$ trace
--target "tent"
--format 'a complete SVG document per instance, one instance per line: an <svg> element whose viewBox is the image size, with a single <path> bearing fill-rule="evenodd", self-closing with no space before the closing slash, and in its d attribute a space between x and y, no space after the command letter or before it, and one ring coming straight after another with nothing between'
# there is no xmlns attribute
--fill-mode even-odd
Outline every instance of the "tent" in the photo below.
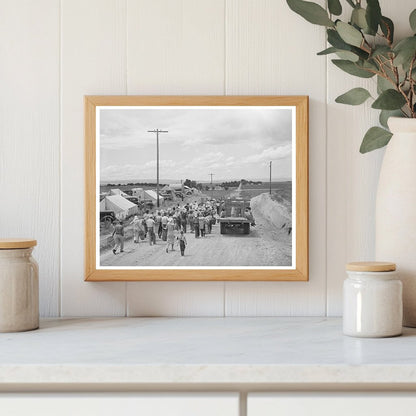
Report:
<svg viewBox="0 0 416 416"><path fill-rule="evenodd" d="M119 189L111 189L109 193L110 197L112 195L122 195L120 196L125 197L130 196Z"/></svg>
<svg viewBox="0 0 416 416"><path fill-rule="evenodd" d="M152 202L157 201L157 192L152 190L147 190L143 192L145 193L144 198L146 200L151 200ZM160 203L163 203L164 199L161 195L159 195L159 199Z"/></svg>
<svg viewBox="0 0 416 416"><path fill-rule="evenodd" d="M136 197L140 201L145 199L145 196L143 188L132 188L132 196Z"/></svg>
<svg viewBox="0 0 416 416"><path fill-rule="evenodd" d="M115 215L119 220L123 220L132 215L138 214L138 206L119 195L111 195L105 197L100 203L100 211L114 211Z"/></svg>

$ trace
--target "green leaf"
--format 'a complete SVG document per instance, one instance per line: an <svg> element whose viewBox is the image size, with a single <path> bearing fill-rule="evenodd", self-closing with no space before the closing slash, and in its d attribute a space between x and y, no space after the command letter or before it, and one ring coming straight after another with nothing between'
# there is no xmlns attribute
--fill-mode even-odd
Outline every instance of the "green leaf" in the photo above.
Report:
<svg viewBox="0 0 416 416"><path fill-rule="evenodd" d="M365 32L368 31L368 26L366 18L366 11L365 9L360 7L361 8L355 8L352 13L351 16L351 23L357 26L365 31Z"/></svg>
<svg viewBox="0 0 416 416"><path fill-rule="evenodd" d="M377 77L377 90L378 94L381 94L382 92L392 88L392 83L385 78L378 76Z"/></svg>
<svg viewBox="0 0 416 416"><path fill-rule="evenodd" d="M377 62L373 61L373 62L365 60L364 60L362 64L362 68L374 70L372 71L379 71L379 66Z"/></svg>
<svg viewBox="0 0 416 416"><path fill-rule="evenodd" d="M337 31L333 29L327 29L327 37L328 43L329 43L334 47L338 49L342 49L349 50L349 45L346 44L342 39Z"/></svg>
<svg viewBox="0 0 416 416"><path fill-rule="evenodd" d="M394 59L394 64L398 66L398 65L402 65L403 69L406 71L408 70L411 62L416 53L416 36L412 36L402 40L394 47L394 51L396 55Z"/></svg>
<svg viewBox="0 0 416 416"><path fill-rule="evenodd" d="M336 29L343 41L347 43L348 44L358 47L360 47L363 41L363 37L360 31L355 28L351 25L343 22L339 20L336 24Z"/></svg>
<svg viewBox="0 0 416 416"><path fill-rule="evenodd" d="M326 55L337 52L339 50L333 47L330 47L326 49L317 53L317 55Z"/></svg>
<svg viewBox="0 0 416 416"><path fill-rule="evenodd" d="M386 46L376 46L376 47L372 52L371 57L384 56L384 57L389 58L389 53L392 53L392 49L390 47Z"/></svg>
<svg viewBox="0 0 416 416"><path fill-rule="evenodd" d="M352 52L344 50L342 50L332 47L330 47L316 54L319 55L326 55L334 53L336 53L338 57L345 60L349 60L353 62L357 62L359 60L359 56L358 56Z"/></svg>
<svg viewBox="0 0 416 416"><path fill-rule="evenodd" d="M387 122L390 117L400 117L402 116L402 112L399 110L383 110L380 112L379 119L380 123L383 127L388 128L388 126Z"/></svg>
<svg viewBox="0 0 416 416"><path fill-rule="evenodd" d="M366 18L369 30L370 33L374 35L376 34L382 17L380 6L378 0L367 0Z"/></svg>
<svg viewBox="0 0 416 416"><path fill-rule="evenodd" d="M391 19L387 18L389 17L382 16L381 18L380 27L383 33L389 41L391 43L393 43L394 35L394 25Z"/></svg>
<svg viewBox="0 0 416 416"><path fill-rule="evenodd" d="M339 16L342 12L342 8L341 4L339 0L328 0L328 8L330 13L334 15Z"/></svg>
<svg viewBox="0 0 416 416"><path fill-rule="evenodd" d="M368 59L368 53L354 46L348 44L342 39L337 31L333 29L328 29L327 32L327 37L328 43L329 43L334 47L340 50L345 50L350 51L354 53L358 56L363 59Z"/></svg>
<svg viewBox="0 0 416 416"><path fill-rule="evenodd" d="M336 55L343 60L347 60L353 62L358 62L359 60L359 56L358 56L352 52L343 50L337 50Z"/></svg>
<svg viewBox="0 0 416 416"><path fill-rule="evenodd" d="M360 153L364 154L365 153L375 150L382 147L386 146L392 137L392 133L382 128L378 127L371 127L366 133L363 139L360 149Z"/></svg>
<svg viewBox="0 0 416 416"><path fill-rule="evenodd" d="M344 71L354 76L360 77L363 78L370 78L376 75L359 67L357 64L347 60L332 60L333 63L338 67Z"/></svg>
<svg viewBox="0 0 416 416"><path fill-rule="evenodd" d="M415 33L416 31L416 9L412 11L409 17L409 21L411 28Z"/></svg>
<svg viewBox="0 0 416 416"><path fill-rule="evenodd" d="M366 89L362 88L355 88L339 96L334 100L338 103L340 103L350 105L359 105L363 103L371 96L370 94Z"/></svg>
<svg viewBox="0 0 416 416"><path fill-rule="evenodd" d="M293 11L301 16L306 20L311 23L319 25L332 27L334 24L329 18L327 11L319 5L315 3L301 0L286 0L288 5Z"/></svg>
<svg viewBox="0 0 416 416"><path fill-rule="evenodd" d="M393 89L387 89L381 93L377 99L376 99L372 105L372 108L384 110L394 110L399 109L405 105L406 101L403 95L397 91Z"/></svg>

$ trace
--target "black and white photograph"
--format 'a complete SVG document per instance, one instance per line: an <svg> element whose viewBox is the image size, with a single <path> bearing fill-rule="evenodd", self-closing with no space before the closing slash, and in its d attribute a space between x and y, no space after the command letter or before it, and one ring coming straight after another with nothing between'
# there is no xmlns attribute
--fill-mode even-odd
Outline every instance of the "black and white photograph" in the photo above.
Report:
<svg viewBox="0 0 416 416"><path fill-rule="evenodd" d="M97 181L96 237L97 269L182 269L217 268L294 269L295 256L296 158L296 112L294 107L284 106L97 106L96 125L96 175Z"/></svg>

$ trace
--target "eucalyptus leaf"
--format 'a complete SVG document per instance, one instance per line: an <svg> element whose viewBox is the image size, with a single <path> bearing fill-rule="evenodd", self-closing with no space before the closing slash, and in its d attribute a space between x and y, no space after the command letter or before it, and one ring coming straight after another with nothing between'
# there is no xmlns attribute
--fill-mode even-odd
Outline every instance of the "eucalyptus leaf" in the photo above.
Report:
<svg viewBox="0 0 416 416"><path fill-rule="evenodd" d="M394 51L396 55L394 61L395 65L401 65L405 71L408 70L411 62L416 53L416 36L412 36L404 39L397 44L394 48Z"/></svg>
<svg viewBox="0 0 416 416"><path fill-rule="evenodd" d="M343 60L347 60L353 62L358 62L359 60L359 56L350 51L341 50L337 50L336 53L337 56Z"/></svg>
<svg viewBox="0 0 416 416"><path fill-rule="evenodd" d="M381 45L383 46L376 46L376 47L372 52L371 57L383 56L387 58L389 58L388 54L392 53L392 49L390 47Z"/></svg>
<svg viewBox="0 0 416 416"><path fill-rule="evenodd" d="M385 78L378 76L377 77L377 90L378 94L381 94L382 92L392 88L392 83Z"/></svg>
<svg viewBox="0 0 416 416"><path fill-rule="evenodd" d="M326 55L337 52L339 50L333 47L330 47L317 53L317 55Z"/></svg>
<svg viewBox="0 0 416 416"><path fill-rule="evenodd" d="M364 60L362 63L362 67L366 69L369 69L375 71L379 71L379 66L377 62L376 61L372 61Z"/></svg>
<svg viewBox="0 0 416 416"><path fill-rule="evenodd" d="M334 53L336 53L338 57L345 60L349 60L353 62L357 62L359 60L359 56L358 56L352 52L344 50L342 50L332 47L330 47L316 54L319 55L326 55Z"/></svg>
<svg viewBox="0 0 416 416"><path fill-rule="evenodd" d="M374 76L375 74L359 67L357 64L347 60L335 60L335 59L331 61L338 67L344 71L354 76L360 77L363 78L370 78Z"/></svg>
<svg viewBox="0 0 416 416"><path fill-rule="evenodd" d="M354 88L339 96L334 100L338 103L340 103L350 105L359 105L363 103L369 98L372 96L370 94L366 89L362 88Z"/></svg>
<svg viewBox="0 0 416 416"><path fill-rule="evenodd" d="M383 91L371 106L376 109L387 110L394 110L399 109L406 104L406 100L403 95L399 92L393 89L388 89Z"/></svg>
<svg viewBox="0 0 416 416"><path fill-rule="evenodd" d="M416 9L412 11L409 17L409 21L411 28L415 33L416 31Z"/></svg>
<svg viewBox="0 0 416 416"><path fill-rule="evenodd" d="M362 59L368 59L368 53L354 46L348 44L342 39L337 31L333 29L328 29L327 32L327 37L328 43L329 43L334 47L340 50L345 50L350 51L354 53Z"/></svg>
<svg viewBox="0 0 416 416"><path fill-rule="evenodd" d="M368 31L368 24L366 18L366 10L363 8L359 7L354 9L351 15L351 23L355 25L364 30L364 32Z"/></svg>
<svg viewBox="0 0 416 416"><path fill-rule="evenodd" d="M358 47L360 47L363 41L363 37L360 31L355 28L351 25L343 22L339 20L336 24L336 29L342 40L348 44Z"/></svg>
<svg viewBox="0 0 416 416"><path fill-rule="evenodd" d="M341 4L339 0L328 0L328 8L330 13L334 15L339 16L342 12L342 8Z"/></svg>
<svg viewBox="0 0 416 416"><path fill-rule="evenodd" d="M369 30L369 34L370 33L374 35L377 33L378 27L381 21L382 16L380 7L379 2L378 0L367 0L366 18Z"/></svg>
<svg viewBox="0 0 416 416"><path fill-rule="evenodd" d="M332 29L327 29L327 39L329 44L338 49L350 50L348 49L350 49L349 45L345 43L336 30Z"/></svg>
<svg viewBox="0 0 416 416"><path fill-rule="evenodd" d="M391 19L387 18L389 17L382 16L380 24L380 27L383 33L386 37L390 43L390 44L393 43L394 35L394 25Z"/></svg>
<svg viewBox="0 0 416 416"><path fill-rule="evenodd" d="M383 110L380 112L379 119L380 123L383 127L388 128L388 126L387 122L390 117L401 117L402 115L401 111L399 110Z"/></svg>
<svg viewBox="0 0 416 416"><path fill-rule="evenodd" d="M294 12L298 14L311 23L319 25L332 27L334 24L329 18L327 11L319 5L315 3L307 1L299 0L286 0L288 5Z"/></svg>
<svg viewBox="0 0 416 416"><path fill-rule="evenodd" d="M363 154L383 147L387 145L390 140L392 136L392 133L380 127L371 127L366 133L361 144L360 151Z"/></svg>

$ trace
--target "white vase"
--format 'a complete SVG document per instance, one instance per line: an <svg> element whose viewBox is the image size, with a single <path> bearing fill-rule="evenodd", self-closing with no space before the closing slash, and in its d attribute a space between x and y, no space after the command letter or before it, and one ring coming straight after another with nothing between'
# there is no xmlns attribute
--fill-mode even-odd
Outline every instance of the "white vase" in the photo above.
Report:
<svg viewBox="0 0 416 416"><path fill-rule="evenodd" d="M397 264L399 277L403 283L404 326L416 327L416 119L391 117L388 122L389 127L393 135L386 149L381 169L376 202L376 260L393 262Z"/></svg>

